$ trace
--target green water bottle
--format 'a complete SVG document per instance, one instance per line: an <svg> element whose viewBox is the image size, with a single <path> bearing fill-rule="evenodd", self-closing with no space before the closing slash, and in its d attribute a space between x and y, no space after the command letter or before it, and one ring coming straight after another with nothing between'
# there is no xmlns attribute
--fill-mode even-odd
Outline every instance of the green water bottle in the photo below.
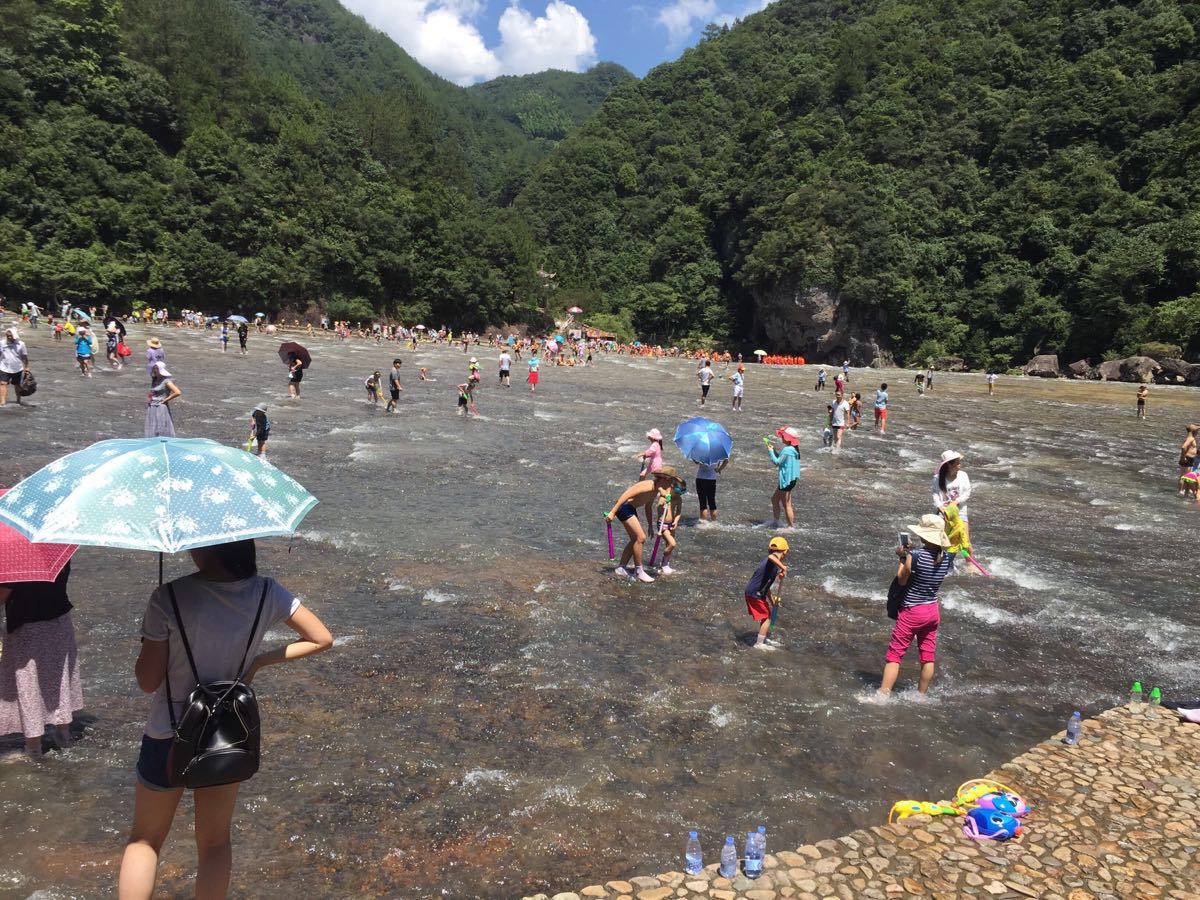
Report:
<svg viewBox="0 0 1200 900"><path fill-rule="evenodd" d="M1143 689L1140 681L1135 681L1131 688L1129 710L1135 713L1140 710L1144 699Z"/></svg>
<svg viewBox="0 0 1200 900"><path fill-rule="evenodd" d="M1161 703L1161 689L1155 686L1150 693L1149 698L1149 702L1146 711L1146 717L1152 719L1156 717L1158 708Z"/></svg>

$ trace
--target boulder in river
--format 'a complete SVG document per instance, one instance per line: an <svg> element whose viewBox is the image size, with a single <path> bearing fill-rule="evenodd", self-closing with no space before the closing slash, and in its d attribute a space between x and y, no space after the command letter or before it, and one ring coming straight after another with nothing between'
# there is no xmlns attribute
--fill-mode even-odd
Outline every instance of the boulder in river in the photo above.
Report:
<svg viewBox="0 0 1200 900"><path fill-rule="evenodd" d="M933 366L936 371L959 372L965 371L967 367L964 359L960 357L947 356L935 359Z"/></svg>
<svg viewBox="0 0 1200 900"><path fill-rule="evenodd" d="M1084 359L1072 363L1067 366L1067 371L1070 378L1083 379L1092 378L1095 374L1092 366L1088 360Z"/></svg>
<svg viewBox="0 0 1200 900"><path fill-rule="evenodd" d="M1200 385L1200 364L1189 363L1181 359L1166 358L1157 360L1160 369L1154 377L1157 382L1163 384L1171 384Z"/></svg>
<svg viewBox="0 0 1200 900"><path fill-rule="evenodd" d="M1056 378L1062 376L1057 356L1053 354L1045 354L1036 356L1028 362L1024 368L1024 375L1039 377Z"/></svg>
<svg viewBox="0 0 1200 900"><path fill-rule="evenodd" d="M1129 382L1148 383L1152 382L1156 373L1160 371L1161 367L1154 359L1144 356L1135 356L1121 360L1121 380Z"/></svg>
<svg viewBox="0 0 1200 900"><path fill-rule="evenodd" d="M1121 369L1123 360L1110 360L1101 363L1097 368L1097 372L1101 380L1108 381L1117 381L1121 380Z"/></svg>

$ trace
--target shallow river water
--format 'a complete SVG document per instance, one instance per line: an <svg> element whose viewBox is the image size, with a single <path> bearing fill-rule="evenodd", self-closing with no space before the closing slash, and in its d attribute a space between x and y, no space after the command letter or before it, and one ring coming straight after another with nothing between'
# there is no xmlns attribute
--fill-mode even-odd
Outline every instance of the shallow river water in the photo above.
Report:
<svg viewBox="0 0 1200 900"><path fill-rule="evenodd" d="M456 385L467 369L460 350L402 351L406 386L397 416L366 404L363 378L391 363L393 347L316 338L301 401L288 403L274 340L252 334L249 355L219 354L215 332L164 331L168 362L184 395L175 412L179 434L239 444L254 403L270 402L271 458L321 499L294 539L262 541L259 562L329 623L338 641L329 655L264 672L256 681L264 716L264 770L244 787L235 826L235 894L263 898L299 890L311 896L505 897L678 868L688 828L698 829L713 859L723 836L766 824L775 849L882 822L897 798L935 799L1060 728L1072 709L1094 710L1121 700L1134 677L1176 699L1200 693L1194 559L1200 508L1177 497L1172 481L1184 423L1200 419L1200 393L1153 387L1147 424L1134 421L1133 386L1003 379L990 399L981 376L938 376L930 396L918 399L908 373L889 372L893 410L886 438L871 433L869 404L881 373L855 369L850 387L863 393L868 420L837 457L817 450L826 398L811 389L815 371L749 366L744 413L730 413L728 381L717 381L707 412L733 432L735 456L719 482L720 523L697 527L691 494L673 576L640 586L612 577L600 515L636 477L643 432L657 426L669 438L680 420L698 413L695 363L606 357L589 369L548 369L532 397L520 375L508 391L494 384L495 352L479 348L485 379L476 420L455 417ZM147 705L132 676L140 618L157 573L153 554L82 548L70 579L87 702L78 744L39 763L0 764L0 896L109 896L132 808L134 759ZM961 450L976 491L970 507L977 554L995 578L955 576L945 584L937 679L927 701L918 702L911 655L891 703L871 703L890 627L883 610L897 530L929 511L932 464L946 447ZM52 344L45 329L26 333L40 385L35 409L0 409L0 483L9 485L55 458L104 437L141 436L147 378L142 364L84 379L72 370L70 344ZM760 440L786 422L803 430L802 473L777 653L752 653L742 587L765 551L774 474ZM174 896L189 890L195 860L186 801L164 857L163 886ZM167 560L167 578L190 571L183 556ZM695 475L668 440L667 461ZM417 366L428 365L436 381L418 382ZM138 362L145 334L130 334Z"/></svg>

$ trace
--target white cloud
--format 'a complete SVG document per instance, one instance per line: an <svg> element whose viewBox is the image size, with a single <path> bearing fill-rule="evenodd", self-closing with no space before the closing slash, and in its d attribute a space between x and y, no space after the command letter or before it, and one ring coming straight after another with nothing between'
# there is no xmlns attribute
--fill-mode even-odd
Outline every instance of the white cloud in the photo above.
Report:
<svg viewBox="0 0 1200 900"><path fill-rule="evenodd" d="M389 35L425 66L456 83L467 84L505 74L524 74L551 68L579 71L596 60L596 41L586 17L566 0L549 0L543 16L535 16L524 9L519 0L515 0L502 12L498 25L500 44L489 48L476 23L486 10L485 0L341 0L347 8L362 15L369 23Z"/></svg>
<svg viewBox="0 0 1200 900"><path fill-rule="evenodd" d="M659 11L656 21L667 30L670 43L676 47L683 44L691 35L695 24L712 22L718 8L715 0L675 0Z"/></svg>

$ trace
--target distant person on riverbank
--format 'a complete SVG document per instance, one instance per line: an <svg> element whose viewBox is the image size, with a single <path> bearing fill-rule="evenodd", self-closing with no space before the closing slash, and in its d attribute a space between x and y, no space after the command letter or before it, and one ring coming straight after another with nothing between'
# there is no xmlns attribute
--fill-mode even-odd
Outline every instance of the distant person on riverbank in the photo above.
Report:
<svg viewBox="0 0 1200 900"><path fill-rule="evenodd" d="M267 454L267 446L271 429L271 424L266 414L266 404L260 403L252 410L251 427L251 440L256 443L255 454L265 458Z"/></svg>
<svg viewBox="0 0 1200 900"><path fill-rule="evenodd" d="M844 360L841 367L843 379L844 382L848 384L850 371L850 365L848 360Z"/></svg>
<svg viewBox="0 0 1200 900"><path fill-rule="evenodd" d="M643 570L643 556L645 537L638 515L639 509L647 509L647 519L653 518L652 504L658 496L658 491L681 482L672 467L662 467L650 477L639 481L621 494L605 517L610 523L614 517L626 528L628 540L614 574L620 577L633 577L642 582L651 583L655 579ZM636 568L632 573L628 567L631 560Z"/></svg>
<svg viewBox="0 0 1200 900"><path fill-rule="evenodd" d="M934 371L931 366L927 368L924 377L924 389L931 392L934 378Z"/></svg>
<svg viewBox="0 0 1200 900"><path fill-rule="evenodd" d="M388 376L390 398L385 410L393 413L397 411L397 406L400 394L403 390L400 378L400 373L402 365L402 360L398 358L393 360L392 366Z"/></svg>
<svg viewBox="0 0 1200 900"><path fill-rule="evenodd" d="M1136 418L1143 421L1146 417L1146 402L1149 392L1148 387L1144 384L1139 386L1136 395Z"/></svg>
<svg viewBox="0 0 1200 900"><path fill-rule="evenodd" d="M856 392L851 395L849 403L849 428L856 431L861 421L861 393Z"/></svg>
<svg viewBox="0 0 1200 900"><path fill-rule="evenodd" d="M785 517L788 529L794 527L794 512L792 502L792 493L800 476L800 465L798 452L799 440L799 432L794 427L785 426L775 431L783 445L777 454L768 437L764 439L771 462L777 466L777 488L772 496L772 526L779 527L781 517Z"/></svg>
<svg viewBox="0 0 1200 900"><path fill-rule="evenodd" d="M238 324L237 333L241 354L244 355L247 353L247 347L249 328L248 323L243 322ZM311 323L308 330L311 335Z"/></svg>
<svg viewBox="0 0 1200 900"><path fill-rule="evenodd" d="M825 389L827 377L825 367L818 368L817 381L814 389L817 391L822 391Z"/></svg>
<svg viewBox="0 0 1200 900"><path fill-rule="evenodd" d="M887 407L889 397L887 389L888 387L887 383L882 383L876 393L874 403L874 425L881 435L886 433L887 419L888 412Z"/></svg>
<svg viewBox="0 0 1200 900"><path fill-rule="evenodd" d="M995 372L990 372L986 375L986 379L988 390L988 395L993 396L995 392L995 386L999 376Z"/></svg>
<svg viewBox="0 0 1200 900"><path fill-rule="evenodd" d="M75 347L76 359L81 371L81 376L92 377L92 372L95 350L89 330L84 326L77 327L75 338Z"/></svg>
<svg viewBox="0 0 1200 900"><path fill-rule="evenodd" d="M184 789L171 783L169 767L175 732L173 721L200 678L207 682L240 679L249 685L261 669L328 650L334 641L323 623L275 580L258 575L254 541L247 540L190 550L197 572L160 587L152 594L143 619L141 649L133 671L140 689L153 695L136 768L137 780L133 821L121 864L118 887L120 900L147 900L153 896L159 860ZM195 835L198 858L194 897L215 898L228 896L232 863L231 824L241 783L194 789ZM300 639L267 651L260 650L266 634L280 623L287 625ZM173 710L168 703L167 689L175 702ZM191 649L185 651L184 634Z"/></svg>
<svg viewBox="0 0 1200 900"><path fill-rule="evenodd" d="M228 323L222 322L219 339L221 344L222 353L227 352L227 348L229 340L229 328Z"/></svg>
<svg viewBox="0 0 1200 900"><path fill-rule="evenodd" d="M898 677L901 662L910 645L916 641L921 665L918 689L921 694L926 694L934 675L936 646L940 621L939 588L952 567L944 521L938 515L928 514L922 516L919 523L908 527L908 532L921 540L921 546L915 549L903 544L895 549L900 561L895 578L904 594L886 653L879 694L886 696L890 694Z"/></svg>
<svg viewBox="0 0 1200 900"><path fill-rule="evenodd" d="M499 384L506 387L511 387L511 373L512 357L506 348L502 352L499 358Z"/></svg>
<svg viewBox="0 0 1200 900"><path fill-rule="evenodd" d="M754 647L759 650L774 650L780 643L773 638L768 637L779 599L771 590L777 578L785 577L788 570L785 560L790 548L786 538L774 537L769 541L768 554L759 564L745 588L744 597L748 612L759 626Z"/></svg>

